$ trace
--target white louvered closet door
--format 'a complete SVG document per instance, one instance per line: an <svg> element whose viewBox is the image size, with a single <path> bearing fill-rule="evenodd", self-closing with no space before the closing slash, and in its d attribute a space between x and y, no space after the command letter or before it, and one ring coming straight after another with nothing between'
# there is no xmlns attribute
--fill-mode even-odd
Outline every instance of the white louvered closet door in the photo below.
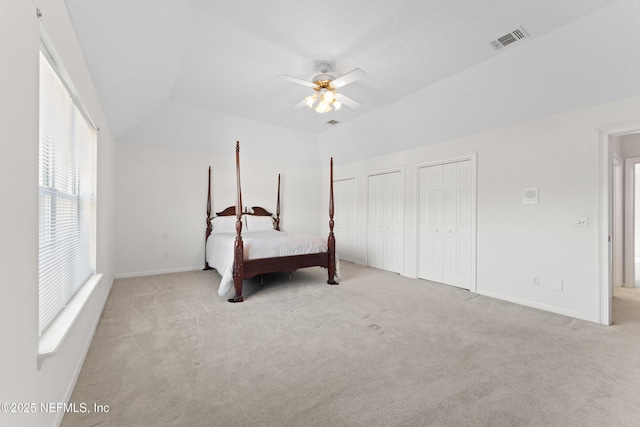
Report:
<svg viewBox="0 0 640 427"><path fill-rule="evenodd" d="M469 289L471 284L471 233L472 195L471 160L420 168L419 193L419 277L429 280Z"/></svg>
<svg viewBox="0 0 640 427"><path fill-rule="evenodd" d="M368 176L368 219L367 264L372 267L383 269L398 273L402 273L403 259L403 184L401 171Z"/></svg>
<svg viewBox="0 0 640 427"><path fill-rule="evenodd" d="M356 262L357 249L356 240L356 220L357 216L356 207L356 181L354 177L350 179L340 180L334 182L335 213L334 217L335 223L336 249L339 258L351 262Z"/></svg>

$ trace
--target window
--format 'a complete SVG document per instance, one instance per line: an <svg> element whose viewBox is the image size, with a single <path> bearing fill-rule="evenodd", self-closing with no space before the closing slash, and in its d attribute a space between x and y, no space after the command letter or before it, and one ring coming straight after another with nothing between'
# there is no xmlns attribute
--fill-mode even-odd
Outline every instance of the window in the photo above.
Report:
<svg viewBox="0 0 640 427"><path fill-rule="evenodd" d="M86 117L83 108L73 100L72 92L52 65L45 52L40 52L39 146L39 335L43 334L87 280L95 273L96 211L96 129Z"/></svg>

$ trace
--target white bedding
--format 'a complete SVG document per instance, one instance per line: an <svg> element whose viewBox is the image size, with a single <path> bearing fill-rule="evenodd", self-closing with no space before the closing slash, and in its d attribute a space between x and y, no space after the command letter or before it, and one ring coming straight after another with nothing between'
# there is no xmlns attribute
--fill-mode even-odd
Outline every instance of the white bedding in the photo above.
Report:
<svg viewBox="0 0 640 427"><path fill-rule="evenodd" d="M271 230L267 231L246 232L242 234L244 253L244 259L256 259L327 252L327 239L317 236L284 233L280 231ZM234 258L234 244L236 233L214 233L209 236L206 246L207 260L210 267L215 268L222 277L218 292L219 296L225 296L233 286L233 278L232 274Z"/></svg>

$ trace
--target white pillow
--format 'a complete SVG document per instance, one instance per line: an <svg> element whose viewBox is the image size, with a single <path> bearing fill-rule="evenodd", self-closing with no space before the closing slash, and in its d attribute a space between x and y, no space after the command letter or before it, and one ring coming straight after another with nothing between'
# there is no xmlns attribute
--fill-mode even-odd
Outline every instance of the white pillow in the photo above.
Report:
<svg viewBox="0 0 640 427"><path fill-rule="evenodd" d="M274 230L274 222L271 216L264 216L246 215L247 226L247 230L251 232L262 231L269 231Z"/></svg>
<svg viewBox="0 0 640 427"><path fill-rule="evenodd" d="M213 233L235 233L236 231L235 226L237 218L234 216L219 216L213 218L212 221L213 229Z"/></svg>

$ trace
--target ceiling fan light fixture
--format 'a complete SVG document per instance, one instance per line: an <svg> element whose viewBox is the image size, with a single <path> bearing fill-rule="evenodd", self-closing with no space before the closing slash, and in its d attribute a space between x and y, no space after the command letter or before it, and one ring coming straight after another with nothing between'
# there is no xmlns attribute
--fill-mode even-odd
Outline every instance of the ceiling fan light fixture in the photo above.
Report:
<svg viewBox="0 0 640 427"><path fill-rule="evenodd" d="M323 100L321 100L318 104L315 109L315 111L319 113L323 113L331 111L331 107L329 103L328 103Z"/></svg>
<svg viewBox="0 0 640 427"><path fill-rule="evenodd" d="M315 94L310 95L305 98L307 106L311 108L312 108L314 104L316 101L318 95L316 94L318 93L313 93Z"/></svg>
<svg viewBox="0 0 640 427"><path fill-rule="evenodd" d="M329 112L333 110L340 110L342 103L336 98L337 92L332 89L321 88L315 93L306 97L305 100L306 105L310 108L313 108L316 112L320 113L324 113Z"/></svg>
<svg viewBox="0 0 640 427"><path fill-rule="evenodd" d="M329 104L331 104L335 99L335 92L331 90L327 90L323 95L322 100Z"/></svg>
<svg viewBox="0 0 640 427"><path fill-rule="evenodd" d="M306 105L319 113L324 113L340 109L343 103L352 108L358 108L361 104L357 101L335 90L361 78L367 74L358 67L336 79L333 75L329 74L331 68L331 64L323 62L316 65L321 74L317 75L310 81L303 80L289 75L281 75L279 77L313 89L314 93L306 97L293 108L300 108Z"/></svg>

